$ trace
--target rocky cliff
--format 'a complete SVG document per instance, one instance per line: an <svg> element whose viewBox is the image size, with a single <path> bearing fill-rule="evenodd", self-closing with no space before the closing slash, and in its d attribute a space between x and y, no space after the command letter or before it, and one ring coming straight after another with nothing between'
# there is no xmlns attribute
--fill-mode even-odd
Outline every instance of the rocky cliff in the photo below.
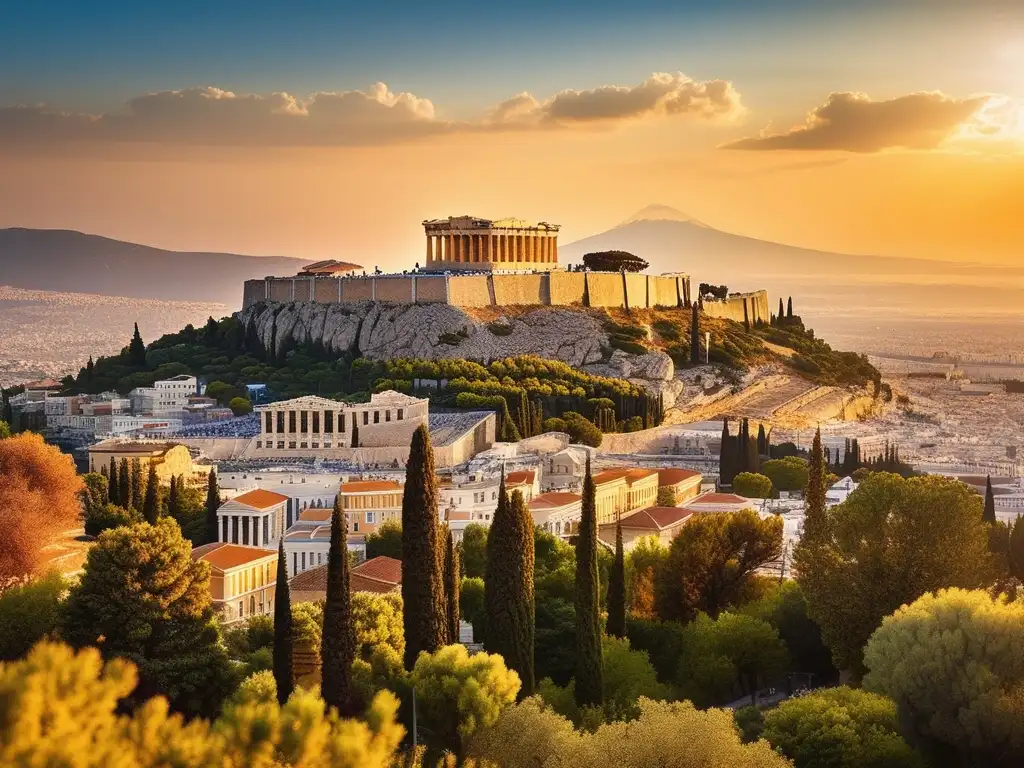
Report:
<svg viewBox="0 0 1024 768"><path fill-rule="evenodd" d="M560 361L595 374L626 379L664 395L666 407L671 407L681 386L674 376L674 366L668 355L657 350L635 356L612 348L602 322L607 317L599 310L544 307L486 322L476 319L464 309L446 304L390 305L368 302L344 305L305 302L283 303L260 302L238 314L244 325L254 321L257 334L267 350L281 350L308 343L317 343L332 354L355 353L373 359L416 358L434 359L459 358L484 362L529 353Z"/></svg>

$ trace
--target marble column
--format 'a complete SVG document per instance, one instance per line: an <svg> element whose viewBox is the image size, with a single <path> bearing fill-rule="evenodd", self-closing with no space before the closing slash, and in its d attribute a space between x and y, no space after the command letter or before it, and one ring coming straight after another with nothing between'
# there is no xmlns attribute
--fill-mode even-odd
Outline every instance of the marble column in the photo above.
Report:
<svg viewBox="0 0 1024 768"><path fill-rule="evenodd" d="M431 263L433 259L432 236L428 234L426 238L426 262L427 264Z"/></svg>

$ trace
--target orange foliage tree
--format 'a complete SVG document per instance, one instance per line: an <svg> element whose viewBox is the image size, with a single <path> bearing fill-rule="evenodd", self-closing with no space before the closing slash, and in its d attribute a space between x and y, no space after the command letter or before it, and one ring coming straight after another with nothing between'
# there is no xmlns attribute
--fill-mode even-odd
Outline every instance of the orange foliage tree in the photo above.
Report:
<svg viewBox="0 0 1024 768"><path fill-rule="evenodd" d="M43 561L43 548L61 532L79 526L81 517L81 503L79 495L82 485L71 458L43 441L41 436L30 432L0 440L0 532L0 585L36 573Z"/></svg>

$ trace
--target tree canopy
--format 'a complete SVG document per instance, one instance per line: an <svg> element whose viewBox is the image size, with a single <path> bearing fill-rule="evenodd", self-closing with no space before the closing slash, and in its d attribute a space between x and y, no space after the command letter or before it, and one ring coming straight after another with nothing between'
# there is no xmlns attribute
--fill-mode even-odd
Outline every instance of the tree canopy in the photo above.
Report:
<svg viewBox="0 0 1024 768"><path fill-rule="evenodd" d="M583 264L588 270L604 272L617 272L621 271L632 272L641 272L650 266L647 261L629 252L617 250L586 253L582 258Z"/></svg>
<svg viewBox="0 0 1024 768"><path fill-rule="evenodd" d="M748 472L742 472L735 476L732 483L733 492L744 497L766 499L771 497L773 489L772 480L763 474Z"/></svg>

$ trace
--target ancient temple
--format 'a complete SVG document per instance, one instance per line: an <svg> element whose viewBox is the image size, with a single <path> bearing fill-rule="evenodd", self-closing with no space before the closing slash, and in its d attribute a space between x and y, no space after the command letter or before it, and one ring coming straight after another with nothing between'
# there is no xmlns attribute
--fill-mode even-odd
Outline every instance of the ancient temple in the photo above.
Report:
<svg viewBox="0 0 1024 768"><path fill-rule="evenodd" d="M526 270L546 271L558 269L557 239L559 226L545 222L532 224L516 219L489 220L468 216L423 221L426 237L426 262L424 268L429 271L471 271Z"/></svg>

